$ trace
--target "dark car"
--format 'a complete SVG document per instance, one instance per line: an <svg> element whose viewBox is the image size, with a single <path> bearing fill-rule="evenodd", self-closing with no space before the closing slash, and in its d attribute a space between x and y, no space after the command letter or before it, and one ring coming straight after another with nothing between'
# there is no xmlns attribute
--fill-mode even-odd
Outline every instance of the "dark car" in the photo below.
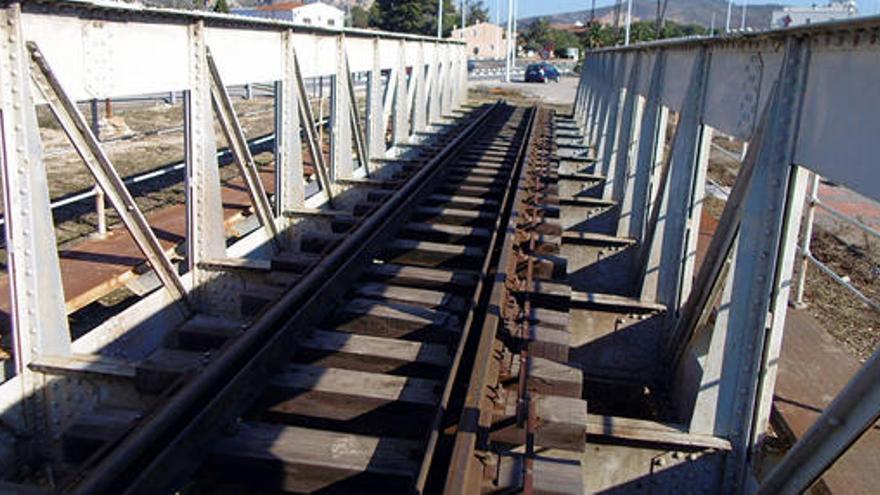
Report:
<svg viewBox="0 0 880 495"><path fill-rule="evenodd" d="M553 65L546 62L540 62L542 63L531 64L526 68L525 77L525 82L548 82L552 80L559 83L560 73Z"/></svg>
<svg viewBox="0 0 880 495"><path fill-rule="evenodd" d="M469 73L474 71L474 70L476 67L476 62L475 62L472 60L468 60L467 63L467 70Z"/></svg>

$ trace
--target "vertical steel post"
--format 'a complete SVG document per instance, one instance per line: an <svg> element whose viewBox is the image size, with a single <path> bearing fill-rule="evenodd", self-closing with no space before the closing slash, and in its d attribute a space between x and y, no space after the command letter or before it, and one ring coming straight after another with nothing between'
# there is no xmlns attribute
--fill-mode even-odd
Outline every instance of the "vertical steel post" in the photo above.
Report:
<svg viewBox="0 0 880 495"><path fill-rule="evenodd" d="M409 89L407 90L412 91L412 98L407 98L408 101L412 101L412 129L416 132L422 132L427 128L428 120L428 107L429 103L428 98L428 91L430 83L430 70L426 76L425 68L426 58L425 42L418 42L416 59L411 69Z"/></svg>
<svg viewBox="0 0 880 495"><path fill-rule="evenodd" d="M614 170L613 185L610 197L618 201L620 205L620 212L618 226L618 230L627 229L631 213L633 174L640 130L642 106L641 98L638 92L638 85L643 55L639 52L629 54L631 62L624 93L623 109L616 146L616 162Z"/></svg>
<svg viewBox="0 0 880 495"><path fill-rule="evenodd" d="M705 185L713 131L711 127L701 124L698 138L695 164L693 174L693 183L688 206L685 234L685 246L682 258L682 268L680 280L678 300L682 303L686 301L692 287L699 234L699 230L701 223L702 205L705 198Z"/></svg>
<svg viewBox="0 0 880 495"><path fill-rule="evenodd" d="M624 81L626 69L626 53L615 53L613 56L612 73L607 90L608 99L607 103L608 107L605 122L597 149L597 158L600 159L601 172L606 178L603 190L603 198L612 200L612 192L619 186L615 183L620 179L616 172L619 143L619 135L621 124L621 108L624 104L626 91Z"/></svg>
<svg viewBox="0 0 880 495"><path fill-rule="evenodd" d="M106 208L105 195L102 189L96 185L94 188L95 196L95 205L97 221L97 234L101 236L105 235L107 231L106 216ZM98 105L98 100L93 98L90 102L90 111L91 129L97 140L100 141L100 125Z"/></svg>
<svg viewBox="0 0 880 495"><path fill-rule="evenodd" d="M198 265L204 260L226 258L226 241L224 225L219 173L216 154L216 142L212 109L211 78L208 67L204 24L200 21L189 27L189 88L184 94L185 181L187 221L187 264L193 280L193 302L198 307L205 307L209 299L205 293L207 282L214 277Z"/></svg>
<svg viewBox="0 0 880 495"><path fill-rule="evenodd" d="M736 268L728 278L732 286L727 313L717 316L714 331L725 333L723 358L714 433L731 439L732 451L727 454L724 482L726 491L735 491L744 485L753 445L762 437L776 372L776 365L785 319L797 228L803 203L803 178L793 171L793 157L809 58L808 42L798 39L788 39L775 94L771 96L767 129L760 141L752 144L757 147L754 176L744 200L742 220L733 262Z"/></svg>
<svg viewBox="0 0 880 495"><path fill-rule="evenodd" d="M380 42L377 36L373 41L373 52L371 69L368 75L366 118L367 126L366 130L367 150L369 159L385 157L385 146L384 139L385 121L383 117L382 99L383 95L382 80L380 60Z"/></svg>
<svg viewBox="0 0 880 495"><path fill-rule="evenodd" d="M650 80L647 94L642 104L641 121L639 125L639 138L636 147L636 156L631 190L624 201L618 235L633 238L640 242L644 237L644 232L651 196L651 178L657 162L657 153L662 146L662 140L665 134L661 128L661 96L665 64L665 53L659 50L653 57Z"/></svg>
<svg viewBox="0 0 880 495"><path fill-rule="evenodd" d="M336 41L336 67L331 94L331 119L330 150L331 180L348 179L353 176L352 143L351 124L351 111L349 107L349 101L347 83L347 67L345 61L345 43L343 35L338 35Z"/></svg>
<svg viewBox="0 0 880 495"><path fill-rule="evenodd" d="M300 120L293 37L292 31L288 30L283 35L282 80L276 84L276 104L279 109L276 130L276 181L277 187L275 205L275 215L282 218L284 211L304 207L305 193Z"/></svg>
<svg viewBox="0 0 880 495"><path fill-rule="evenodd" d="M395 92L393 100L392 113L392 144L395 145L407 143L409 139L409 104L407 100L407 57L406 42L400 39L398 51L398 63L396 71L396 77ZM413 75L417 71L413 67Z"/></svg>
<svg viewBox="0 0 880 495"><path fill-rule="evenodd" d="M66 355L70 353L71 341L51 210L48 185L29 74L29 57L25 50L21 31L19 6L15 4L0 11L0 54L4 77L0 78L0 120L3 129L0 162L2 177L8 276L13 347L12 351L16 375L25 373L28 365L36 357L47 354ZM37 383L26 377L22 379L24 399L29 399L36 391ZM36 407L33 413L43 415L41 408Z"/></svg>
<svg viewBox="0 0 880 495"><path fill-rule="evenodd" d="M669 161L669 168L663 196L660 200L661 211L652 214L652 233L645 246L649 251L642 273L641 296L647 300L655 300L669 307L671 317L675 318L680 302L680 291L688 227L691 221L689 214L695 186L694 181L699 174L696 166L699 148L698 144L709 62L709 56L705 48L695 55L687 91L682 107Z"/></svg>
<svg viewBox="0 0 880 495"><path fill-rule="evenodd" d="M806 211L800 249L801 260L795 296L793 304L797 308L801 309L806 307L804 296L806 279L810 261L808 257L811 253L811 242L813 233L816 205L820 182L819 174L810 173L809 182L809 196L806 201Z"/></svg>
<svg viewBox="0 0 880 495"><path fill-rule="evenodd" d="M428 100L428 124L439 122L441 115L442 80L441 67L442 61L437 44L432 44L432 56L429 61L425 61L428 63L428 76L427 80Z"/></svg>

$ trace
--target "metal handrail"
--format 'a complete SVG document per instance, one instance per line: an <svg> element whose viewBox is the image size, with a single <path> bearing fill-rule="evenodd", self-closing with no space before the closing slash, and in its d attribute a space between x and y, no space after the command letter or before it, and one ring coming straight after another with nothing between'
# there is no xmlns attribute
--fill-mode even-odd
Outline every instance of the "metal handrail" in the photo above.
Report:
<svg viewBox="0 0 880 495"><path fill-rule="evenodd" d="M858 299L873 310L880 312L880 302L875 301L861 291L846 278L836 272L826 264L814 256L811 250L815 212L818 207L836 218L851 225L876 238L880 238L880 232L857 219L843 213L820 200L818 196L820 178L819 174L811 173L809 187L809 197L807 201L807 210L804 216L804 228L801 245L796 248L802 257L802 262L795 293L794 306L800 308L805 307L804 297L807 267L811 263L852 294Z"/></svg>

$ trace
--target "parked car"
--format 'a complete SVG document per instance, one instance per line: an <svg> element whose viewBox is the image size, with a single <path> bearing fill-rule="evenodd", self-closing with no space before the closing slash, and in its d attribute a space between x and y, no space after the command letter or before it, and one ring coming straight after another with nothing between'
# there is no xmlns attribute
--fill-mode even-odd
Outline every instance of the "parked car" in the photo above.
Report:
<svg viewBox="0 0 880 495"><path fill-rule="evenodd" d="M526 68L525 77L525 82L540 82L545 83L550 81L559 82L560 78L560 73L553 65L546 62L539 62L541 63L531 64Z"/></svg>

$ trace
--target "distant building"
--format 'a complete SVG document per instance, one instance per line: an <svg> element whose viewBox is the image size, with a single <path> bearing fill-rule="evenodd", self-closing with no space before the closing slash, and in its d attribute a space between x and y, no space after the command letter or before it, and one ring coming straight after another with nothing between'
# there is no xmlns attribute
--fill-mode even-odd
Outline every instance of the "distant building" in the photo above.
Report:
<svg viewBox="0 0 880 495"><path fill-rule="evenodd" d="M787 7L780 10L773 11L771 15L771 28L783 28L795 26L825 22L837 19L844 19L858 15L858 11L855 0L848 0L846 1L834 1L824 6L800 7Z"/></svg>
<svg viewBox="0 0 880 495"><path fill-rule="evenodd" d="M299 1L266 5L250 8L233 9L230 13L241 15L266 18L291 22L302 25L319 27L340 28L344 27L344 21L345 15L344 11L333 6L317 1L304 3Z"/></svg>
<svg viewBox="0 0 880 495"><path fill-rule="evenodd" d="M506 51L506 36L505 29L497 25L484 22L462 28L454 29L451 34L452 38L465 40L467 48L468 57L471 59L503 59Z"/></svg>

